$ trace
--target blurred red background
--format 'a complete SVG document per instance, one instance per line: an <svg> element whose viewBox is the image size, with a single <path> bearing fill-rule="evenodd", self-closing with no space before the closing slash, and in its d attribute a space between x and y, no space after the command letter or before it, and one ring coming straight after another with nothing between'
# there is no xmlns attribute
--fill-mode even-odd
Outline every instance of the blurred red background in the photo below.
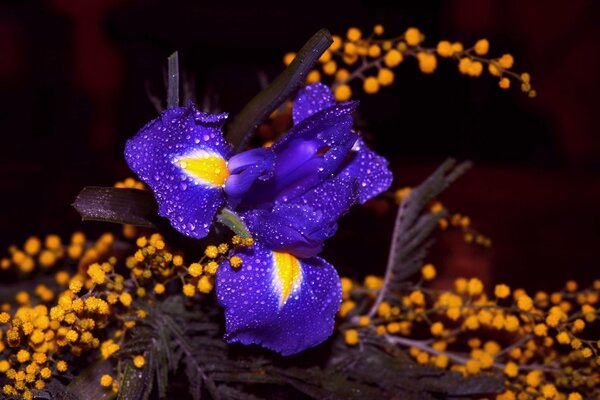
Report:
<svg viewBox="0 0 600 400"><path fill-rule="evenodd" d="M178 49L186 74L195 79L198 100L209 94L221 109L235 114L260 88L259 71L272 79L282 68L281 55L298 47L319 28L325 27L340 35L353 25L369 31L375 23L382 23L391 37L412 25L424 31L431 46L441 39L460 40L469 45L483 36L490 40L492 54L514 53L517 70L530 72L539 97L531 100L516 89L501 91L489 76L474 79L459 75L454 62L441 62L434 76L421 75L413 59L400 65L395 85L372 97L361 97L360 118L371 139L371 145L391 160L396 177L394 187L417 184L447 156L475 160L475 168L441 197L451 210L469 214L476 228L493 239L492 250L464 244L458 232L440 235L432 258L442 271L442 283L463 274L535 288L556 288L571 276L587 283L598 276L600 233L600 143L598 124L600 77L600 5L593 1L480 1L476 0L405 2L382 1L302 2L291 4L272 1L238 3L192 1L74 0L18 1L0 3L0 123L3 147L0 163L0 247L22 242L29 234L67 233L75 229L98 230L107 226L81 222L70 204L84 185L109 185L130 175L122 158L123 142L157 114L146 95L146 84L157 96L164 96L163 71L167 55ZM383 270L394 211L392 205L379 204L354 211L342 223L339 237L327 246L326 256L346 274L358 276Z"/></svg>

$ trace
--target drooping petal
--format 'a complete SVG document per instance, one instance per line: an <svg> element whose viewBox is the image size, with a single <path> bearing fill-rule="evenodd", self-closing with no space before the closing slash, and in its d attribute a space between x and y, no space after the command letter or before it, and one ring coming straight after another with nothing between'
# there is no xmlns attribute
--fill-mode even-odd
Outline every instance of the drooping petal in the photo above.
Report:
<svg viewBox="0 0 600 400"><path fill-rule="evenodd" d="M270 251L257 244L251 249L246 249L238 254L244 260L240 269L234 269L225 261L218 269L216 287L218 300L225 310L226 328L225 338L229 343L257 344L285 355L294 354L319 344L328 338L333 330L335 315L341 303L341 288L339 276L333 267L324 260L318 257L300 260L288 254Z"/></svg>
<svg viewBox="0 0 600 400"><path fill-rule="evenodd" d="M351 159L347 166L341 171L340 176L355 177L358 181L358 199L361 204L383 192L389 188L392 183L393 178L393 174L388 168L388 163L386 159L369 149L362 139L358 139L352 148Z"/></svg>
<svg viewBox="0 0 600 400"><path fill-rule="evenodd" d="M335 221L325 221L321 212L311 207L291 204L283 204L275 207L272 211L264 210L251 210L242 214L242 219L254 238L262 243L269 249L290 253L298 257L311 257L317 255L322 249L324 240L332 236L337 228Z"/></svg>
<svg viewBox="0 0 600 400"><path fill-rule="evenodd" d="M306 86L299 91L293 103L293 111L292 109L293 123L296 125L306 118L327 108L335 104L335 99L330 89L325 85L321 83L316 83L311 85Z"/></svg>
<svg viewBox="0 0 600 400"><path fill-rule="evenodd" d="M131 169L153 190L159 206L159 214L168 218L173 227L185 235L197 238L204 237L208 232L216 211L224 204L223 185L228 176L227 160L232 152L221 134L221 128L226 118L226 114L211 115L201 112L190 102L188 106L168 109L144 127L126 144L125 157Z"/></svg>
<svg viewBox="0 0 600 400"><path fill-rule="evenodd" d="M334 235L337 228L336 221L356 203L357 185L355 178L342 177L330 179L301 196L289 202L278 202L272 210L251 210L241 214L241 218L255 239L261 242L270 249L290 253L301 258L317 256L322 249L324 241Z"/></svg>

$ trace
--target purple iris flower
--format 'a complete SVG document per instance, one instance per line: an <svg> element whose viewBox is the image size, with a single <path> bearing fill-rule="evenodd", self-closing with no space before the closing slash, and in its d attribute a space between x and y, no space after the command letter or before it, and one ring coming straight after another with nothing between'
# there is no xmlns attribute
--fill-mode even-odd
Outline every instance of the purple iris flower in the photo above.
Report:
<svg viewBox="0 0 600 400"><path fill-rule="evenodd" d="M256 245L239 253L244 265L239 271L222 264L217 273L217 296L226 313L226 339L231 342L256 343L286 355L293 354L318 344L330 336L341 297L340 278L331 264L316 256L321 251L324 241L335 233L338 219L356 203L363 203L388 188L393 179L386 160L372 152L352 129L352 114L357 102L336 103L329 89L320 83L301 89L293 103L293 127L270 148L254 149L233 155L221 132L226 114L212 115L200 112L191 102L187 107L168 109L158 118L148 124L127 143L125 154L130 167L154 191L159 207L159 214L169 219L174 228L188 236L200 239L207 234L218 210L225 206L236 213L255 239Z"/></svg>

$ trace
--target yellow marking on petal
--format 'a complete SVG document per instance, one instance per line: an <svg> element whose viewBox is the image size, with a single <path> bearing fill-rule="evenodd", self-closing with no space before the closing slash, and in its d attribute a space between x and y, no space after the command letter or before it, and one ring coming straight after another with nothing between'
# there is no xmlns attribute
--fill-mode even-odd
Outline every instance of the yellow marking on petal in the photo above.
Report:
<svg viewBox="0 0 600 400"><path fill-rule="evenodd" d="M202 182L212 186L222 187L229 176L229 171L227 167L227 162L219 154L201 151L178 158L175 161L176 165L185 171L189 175L202 181Z"/></svg>
<svg viewBox="0 0 600 400"><path fill-rule="evenodd" d="M301 282L302 276L300 263L297 258L287 253L273 252L273 260L275 268L275 272L276 286L278 287L280 295L280 307L284 305L288 299L294 288L296 286Z"/></svg>

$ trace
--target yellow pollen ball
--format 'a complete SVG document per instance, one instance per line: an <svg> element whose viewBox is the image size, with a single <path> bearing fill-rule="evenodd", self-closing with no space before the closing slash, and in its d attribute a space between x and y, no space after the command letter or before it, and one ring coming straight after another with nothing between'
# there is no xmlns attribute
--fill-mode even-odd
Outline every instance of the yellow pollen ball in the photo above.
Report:
<svg viewBox="0 0 600 400"><path fill-rule="evenodd" d="M338 312L339 314L342 318L346 316L351 310L355 308L356 304L356 303L350 300L349 300L342 302L342 303Z"/></svg>
<svg viewBox="0 0 600 400"><path fill-rule="evenodd" d="M348 43L348 42L344 44L344 51L345 55L350 56L355 56L357 51L356 45L353 43Z"/></svg>
<svg viewBox="0 0 600 400"><path fill-rule="evenodd" d="M359 40L360 39L362 35L361 31L357 28L356 27L353 27L349 28L346 35L348 39L349 40L354 42Z"/></svg>
<svg viewBox="0 0 600 400"><path fill-rule="evenodd" d="M415 46L419 44L421 42L422 38L421 32L416 28L412 27L408 29L407 30L404 35L406 40L407 44L411 46Z"/></svg>
<svg viewBox="0 0 600 400"><path fill-rule="evenodd" d="M519 309L526 312L531 310L533 306L533 301L530 297L526 295L523 295L519 297L517 301L517 305Z"/></svg>
<svg viewBox="0 0 600 400"><path fill-rule="evenodd" d="M218 268L218 263L215 262L215 261L211 261L205 266L204 271L206 273L212 275L216 274L216 272Z"/></svg>
<svg viewBox="0 0 600 400"><path fill-rule="evenodd" d="M381 48L377 45L370 45L368 49L368 56L372 58L378 58L381 54Z"/></svg>
<svg viewBox="0 0 600 400"><path fill-rule="evenodd" d="M196 292L195 286L191 284L184 284L182 290L184 295L188 297L193 297L195 294L195 290Z"/></svg>
<svg viewBox="0 0 600 400"><path fill-rule="evenodd" d="M481 62L475 61L470 64L468 71L468 75L475 77L476 77L480 76L483 70L483 66Z"/></svg>
<svg viewBox="0 0 600 400"><path fill-rule="evenodd" d="M384 32L384 28L381 24L377 24L376 26L375 24L373 31L375 35L382 35Z"/></svg>
<svg viewBox="0 0 600 400"><path fill-rule="evenodd" d="M504 77L503 78L502 77L498 83L499 87L503 89L508 89L510 86L510 81L508 78Z"/></svg>
<svg viewBox="0 0 600 400"><path fill-rule="evenodd" d="M134 366L137 368L143 368L145 364L145 358L141 355L137 355L139 356L134 357L133 362Z"/></svg>
<svg viewBox="0 0 600 400"><path fill-rule="evenodd" d="M452 56L454 52L451 43L448 41L440 41L437 46L436 49L437 53L442 57L450 57Z"/></svg>
<svg viewBox="0 0 600 400"><path fill-rule="evenodd" d="M509 69L513 66L514 60L513 56L509 54L504 54L498 61L498 63L500 67L505 69Z"/></svg>
<svg viewBox="0 0 600 400"><path fill-rule="evenodd" d="M518 365L512 361L507 363L504 369L504 373L509 377L513 378L517 376L519 371Z"/></svg>
<svg viewBox="0 0 600 400"><path fill-rule="evenodd" d="M45 246L49 249L54 250L58 250L61 246L61 240L59 236L57 235L48 235L45 240Z"/></svg>
<svg viewBox="0 0 600 400"><path fill-rule="evenodd" d="M204 253L205 253L206 256L210 258L215 258L219 255L217 247L213 245L210 246L207 246Z"/></svg>
<svg viewBox="0 0 600 400"><path fill-rule="evenodd" d="M435 278L437 274L437 272L433 264L426 264L426 265L422 267L421 272L423 279L427 280L431 280Z"/></svg>
<svg viewBox="0 0 600 400"><path fill-rule="evenodd" d="M331 60L332 54L330 51L327 50L320 56L319 61L321 63L325 63Z"/></svg>
<svg viewBox="0 0 600 400"><path fill-rule="evenodd" d="M36 237L32 237L28 238L24 245L24 249L26 253L30 255L34 255L38 253L40 251L41 245L41 241Z"/></svg>
<svg viewBox="0 0 600 400"><path fill-rule="evenodd" d="M357 330L353 329L350 329L345 332L344 336L345 342L348 345L353 346L359 343L359 335Z"/></svg>
<svg viewBox="0 0 600 400"><path fill-rule="evenodd" d="M557 390L555 386L554 385L549 383L542 386L541 391L545 399L550 399L554 398L557 394Z"/></svg>
<svg viewBox="0 0 600 400"><path fill-rule="evenodd" d="M478 295L482 293L483 289L483 286L482 281L476 278L471 278L468 282L467 286L467 290L470 295Z"/></svg>
<svg viewBox="0 0 600 400"><path fill-rule="evenodd" d="M422 52L417 53L417 58L419 62L419 67L422 72L428 74L434 72L437 66L437 57L433 54Z"/></svg>
<svg viewBox="0 0 600 400"><path fill-rule="evenodd" d="M316 70L313 70L309 72L306 79L306 82L309 84L320 82L321 78L320 72Z"/></svg>
<svg viewBox="0 0 600 400"><path fill-rule="evenodd" d="M341 85L337 87L336 86L334 93L335 99L340 102L349 100L352 94L352 92L350 86L346 85Z"/></svg>
<svg viewBox="0 0 600 400"><path fill-rule="evenodd" d="M157 283L154 287L154 292L159 295L164 293L165 291L165 286L163 284L159 283Z"/></svg>
<svg viewBox="0 0 600 400"><path fill-rule="evenodd" d="M337 65L335 61L331 60L324 64L322 68L323 69L323 73L330 76L336 73L337 67Z"/></svg>
<svg viewBox="0 0 600 400"><path fill-rule="evenodd" d="M288 66L289 65L290 65L296 56L296 53L291 52L286 54L285 54L283 58L284 65Z"/></svg>
<svg viewBox="0 0 600 400"><path fill-rule="evenodd" d="M484 55L488 53L489 49L489 41L486 39L482 39L477 41L474 47L475 53L479 55Z"/></svg>
<svg viewBox="0 0 600 400"><path fill-rule="evenodd" d="M24 363L30 360L30 354L28 351L24 350L20 350L17 354L17 359L20 363Z"/></svg>
<svg viewBox="0 0 600 400"><path fill-rule="evenodd" d="M201 275L202 273L202 266L198 263L191 263L188 269L188 273L193 277L197 277Z"/></svg>
<svg viewBox="0 0 600 400"><path fill-rule="evenodd" d="M123 305L127 307L130 306L133 299L130 293L126 292L124 292L120 295L119 300Z"/></svg>
<svg viewBox="0 0 600 400"><path fill-rule="evenodd" d="M368 94L373 94L378 92L379 90L379 83L377 79L377 78L370 76L372 77L367 77L364 81L363 86L363 90Z"/></svg>
<svg viewBox="0 0 600 400"><path fill-rule="evenodd" d="M59 372L65 372L67 369L68 365L65 361L61 360L56 363L56 367Z"/></svg>
<svg viewBox="0 0 600 400"><path fill-rule="evenodd" d="M344 82L349 78L350 74L350 72L346 69L342 68L337 71L335 75L335 80L338 82Z"/></svg>
<svg viewBox="0 0 600 400"><path fill-rule="evenodd" d="M214 286L212 280L207 276L202 276L198 282L197 286L199 291L202 293L210 293L212 290Z"/></svg>
<svg viewBox="0 0 600 400"><path fill-rule="evenodd" d="M229 261L231 266L234 268L238 268L241 267L242 263L242 258L238 256L232 256Z"/></svg>
<svg viewBox="0 0 600 400"><path fill-rule="evenodd" d="M493 63L492 63L488 65L488 70L491 75L496 76L500 76L500 71L497 66Z"/></svg>
<svg viewBox="0 0 600 400"><path fill-rule="evenodd" d="M495 286L495 288L494 293L496 297L502 299L506 298L510 295L511 291L510 292L510 287L504 284L499 284Z"/></svg>
<svg viewBox="0 0 600 400"><path fill-rule="evenodd" d="M436 322L432 324L430 328L430 331L432 335L437 336L441 335L443 333L444 327L442 323L440 322Z"/></svg>
<svg viewBox="0 0 600 400"><path fill-rule="evenodd" d="M393 72L390 69L386 68L381 68L378 72L377 79L380 85L383 86L387 86L391 85L394 81L395 76Z"/></svg>
<svg viewBox="0 0 600 400"><path fill-rule="evenodd" d="M100 382L101 386L105 387L109 387L112 385L113 379L110 375L106 374L101 376Z"/></svg>
<svg viewBox="0 0 600 400"><path fill-rule="evenodd" d="M389 51L388 51L384 57L384 64L388 67L392 68L400 64L403 60L403 55L397 50L393 49Z"/></svg>
<svg viewBox="0 0 600 400"><path fill-rule="evenodd" d="M333 34L332 39L333 41L329 49L332 51L336 51L340 49L342 44L342 40L340 36L334 35Z"/></svg>
<svg viewBox="0 0 600 400"><path fill-rule="evenodd" d="M593 354L592 350L589 348L585 348L581 350L581 353L582 357L586 358L590 358Z"/></svg>

